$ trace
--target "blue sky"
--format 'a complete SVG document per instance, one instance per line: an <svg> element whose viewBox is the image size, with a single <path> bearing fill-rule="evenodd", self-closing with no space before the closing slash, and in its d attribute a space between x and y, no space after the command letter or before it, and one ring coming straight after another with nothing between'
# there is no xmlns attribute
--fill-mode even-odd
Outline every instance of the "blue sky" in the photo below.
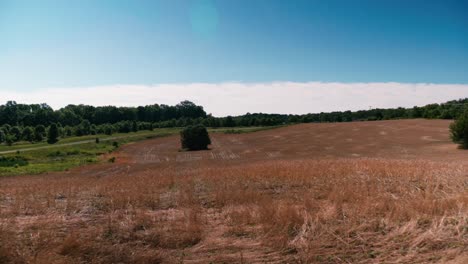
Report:
<svg viewBox="0 0 468 264"><path fill-rule="evenodd" d="M47 88L94 87L122 84L129 85L187 84L200 83L224 83L228 82L249 83L295 82L380 83L389 82L402 83L468 84L468 1L368 0L317 1L311 0L264 0L186 1L174 0L160 1L104 0L58 1L44 0L38 1L0 0L0 92L29 92ZM48 98L35 98L44 101Z"/></svg>

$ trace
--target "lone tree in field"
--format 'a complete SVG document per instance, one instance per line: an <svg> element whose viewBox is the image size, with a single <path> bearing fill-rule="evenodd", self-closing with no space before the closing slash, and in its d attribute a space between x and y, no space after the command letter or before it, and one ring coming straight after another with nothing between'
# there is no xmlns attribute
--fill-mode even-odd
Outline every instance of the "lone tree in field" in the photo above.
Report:
<svg viewBox="0 0 468 264"><path fill-rule="evenodd" d="M47 135L47 142L50 144L55 144L58 140L59 133L57 125L55 123L50 125Z"/></svg>
<svg viewBox="0 0 468 264"><path fill-rule="evenodd" d="M450 129L451 135L453 142L460 144L460 147L464 149L468 149L468 108L467 110L457 118L455 122L450 125Z"/></svg>
<svg viewBox="0 0 468 264"><path fill-rule="evenodd" d="M197 125L193 126L189 126L180 132L182 149L191 150L189 151L198 150L203 150L208 149L208 145L211 144L211 141L206 128L202 125Z"/></svg>

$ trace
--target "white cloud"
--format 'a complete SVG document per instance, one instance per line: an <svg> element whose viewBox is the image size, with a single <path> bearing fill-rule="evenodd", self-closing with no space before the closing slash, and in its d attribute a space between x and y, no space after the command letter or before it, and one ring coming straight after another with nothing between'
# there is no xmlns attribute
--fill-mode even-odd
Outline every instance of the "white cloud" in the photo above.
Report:
<svg viewBox="0 0 468 264"><path fill-rule="evenodd" d="M431 103L440 103L450 100L468 97L468 84L384 83L356 83L288 82L255 83L228 82L224 83L160 84L156 85L113 85L89 87L54 88L36 90L27 92L15 91L0 91L0 97L3 101L12 100L23 103L47 103L55 109L70 104L88 104L98 106L106 105L129 106L134 106L158 103L172 105L186 99L204 106L206 111L216 116L233 115L243 114L247 112L282 113L297 113L295 114L364 109L375 108L406 107L419 106Z"/></svg>

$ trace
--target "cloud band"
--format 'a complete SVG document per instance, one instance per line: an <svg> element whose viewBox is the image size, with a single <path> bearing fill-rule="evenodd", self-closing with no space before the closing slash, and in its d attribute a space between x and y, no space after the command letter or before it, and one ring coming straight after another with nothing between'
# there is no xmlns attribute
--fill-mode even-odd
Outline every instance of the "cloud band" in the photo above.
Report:
<svg viewBox="0 0 468 264"><path fill-rule="evenodd" d="M152 104L174 104L186 99L204 106L206 111L216 116L239 115L247 112L280 113L290 113L297 114L378 108L408 107L425 105L431 103L440 103L450 100L468 97L468 84L393 83L335 83L313 82L282 82L260 83L227 82L223 83L159 84L155 85L111 85L88 87L54 88L36 90L31 92L9 91L0 91L0 96L4 101L13 100L23 103L47 103L55 109L70 104L88 104L98 106L106 105L133 106Z"/></svg>

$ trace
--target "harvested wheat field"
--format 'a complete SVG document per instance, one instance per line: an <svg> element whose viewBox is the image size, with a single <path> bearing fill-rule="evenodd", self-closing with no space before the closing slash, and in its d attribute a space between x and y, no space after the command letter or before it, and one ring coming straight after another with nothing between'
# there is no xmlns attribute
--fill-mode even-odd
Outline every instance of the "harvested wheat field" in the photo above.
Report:
<svg viewBox="0 0 468 264"><path fill-rule="evenodd" d="M370 122L303 124L245 134L212 134L211 150L179 153L179 138L175 136L153 139L123 146L116 156L116 163L98 164L65 172L43 175L6 177L0 178L0 263L468 263L468 152L460 150L449 139L448 120L402 120Z"/></svg>

